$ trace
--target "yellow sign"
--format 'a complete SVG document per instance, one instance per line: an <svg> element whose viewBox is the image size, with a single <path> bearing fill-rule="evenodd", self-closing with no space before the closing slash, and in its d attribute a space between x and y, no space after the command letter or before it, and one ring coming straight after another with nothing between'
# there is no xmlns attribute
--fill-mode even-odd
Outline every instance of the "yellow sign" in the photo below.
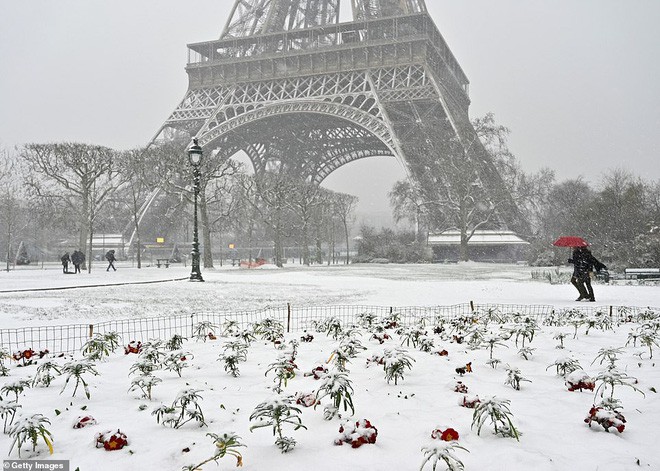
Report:
<svg viewBox="0 0 660 471"><path fill-rule="evenodd" d="M157 237L156 242L160 244L163 244L165 242L165 238L161 237Z"/></svg>
<svg viewBox="0 0 660 471"><path fill-rule="evenodd" d="M228 245L229 249L233 249L235 248L235 244L231 243Z"/></svg>

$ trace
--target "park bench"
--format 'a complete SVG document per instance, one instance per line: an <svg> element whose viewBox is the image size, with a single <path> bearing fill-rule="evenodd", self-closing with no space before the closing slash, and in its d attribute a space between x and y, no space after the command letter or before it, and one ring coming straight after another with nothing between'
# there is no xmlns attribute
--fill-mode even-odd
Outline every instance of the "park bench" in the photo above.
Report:
<svg viewBox="0 0 660 471"><path fill-rule="evenodd" d="M164 268L169 268L170 260L166 258L167 259L158 258L160 259L156 259L157 267L161 269L161 265L163 265L166 267Z"/></svg>
<svg viewBox="0 0 660 471"><path fill-rule="evenodd" d="M624 271L624 275L625 279L660 279L660 268L626 268Z"/></svg>

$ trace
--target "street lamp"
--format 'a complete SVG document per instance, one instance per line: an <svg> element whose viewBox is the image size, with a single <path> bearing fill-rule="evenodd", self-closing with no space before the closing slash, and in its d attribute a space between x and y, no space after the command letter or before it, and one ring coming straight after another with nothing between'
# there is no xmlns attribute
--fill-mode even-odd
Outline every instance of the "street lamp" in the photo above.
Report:
<svg viewBox="0 0 660 471"><path fill-rule="evenodd" d="M194 198L193 238L192 250L191 254L192 260L192 269L190 277L190 281L196 281L203 282L200 267L200 258L198 234L198 222L197 213L198 197L200 190L200 169L203 153L202 148L199 146L197 138L193 138L193 144L188 151L188 158L193 170Z"/></svg>

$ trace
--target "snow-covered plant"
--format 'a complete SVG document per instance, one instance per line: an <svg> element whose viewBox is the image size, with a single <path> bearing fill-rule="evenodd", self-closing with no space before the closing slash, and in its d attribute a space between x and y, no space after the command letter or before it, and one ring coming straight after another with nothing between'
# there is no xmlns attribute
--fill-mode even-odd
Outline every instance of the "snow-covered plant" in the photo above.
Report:
<svg viewBox="0 0 660 471"><path fill-rule="evenodd" d="M156 416L157 422L176 429L180 428L187 423L193 420L198 423L200 427L207 425L204 418L202 410L198 403L202 398L199 394L202 390L191 389L187 389L180 392L170 406L161 405L151 413Z"/></svg>
<svg viewBox="0 0 660 471"><path fill-rule="evenodd" d="M342 445L345 443L350 443L353 448L358 448L364 444L373 444L377 441L378 430L372 425L370 421L365 418L354 423L344 422L340 425L339 434L334 441L334 445Z"/></svg>
<svg viewBox="0 0 660 471"><path fill-rule="evenodd" d="M350 363L350 358L346 351L339 346L333 350L327 362L332 364L338 371L348 371L346 367L347 363Z"/></svg>
<svg viewBox="0 0 660 471"><path fill-rule="evenodd" d="M580 392L585 389L593 391L595 388L595 384L593 379L583 370L578 369L566 375L565 382L568 387L568 391L574 391L579 390Z"/></svg>
<svg viewBox="0 0 660 471"><path fill-rule="evenodd" d="M484 326L477 325L470 328L465 337L466 340L471 349L475 350L481 347L485 339L488 334Z"/></svg>
<svg viewBox="0 0 660 471"><path fill-rule="evenodd" d="M583 325L585 321L584 315L579 312L569 312L570 317L567 321L567 324L573 326L574 330L574 334L573 339L576 339L577 337L579 327Z"/></svg>
<svg viewBox="0 0 660 471"><path fill-rule="evenodd" d="M323 329L321 332L325 332L327 336L332 338L336 340L342 335L343 329L341 320L335 317L331 317L322 323Z"/></svg>
<svg viewBox="0 0 660 471"><path fill-rule="evenodd" d="M205 434L213 439L215 447L215 451L214 455L207 459L196 465L190 465L183 468L183 471L194 471L201 470L203 465L212 461L218 463L218 461L228 455L237 459L236 467L241 467L243 464L243 458L241 454L238 450L239 447L243 447L247 446L241 443L241 437L232 432L219 435L212 433Z"/></svg>
<svg viewBox="0 0 660 471"><path fill-rule="evenodd" d="M558 359L552 364L547 367L546 370L554 366L556 367L557 375L564 377L577 370L581 370L582 368L577 360L569 357L563 357Z"/></svg>
<svg viewBox="0 0 660 471"><path fill-rule="evenodd" d="M561 343L555 347L558 349L564 349L564 339L570 334L568 334L564 332L561 332L556 334L552 339L557 340Z"/></svg>
<svg viewBox="0 0 660 471"><path fill-rule="evenodd" d="M151 400L152 398L152 388L163 381L161 379L152 375L142 375L132 379L131 383L131 387L129 388L129 392L139 390L141 391L143 395L142 397Z"/></svg>
<svg viewBox="0 0 660 471"><path fill-rule="evenodd" d="M35 376L32 381L32 387L43 385L45 387L49 387L51 383L55 378L53 372L57 374L57 375L61 375L60 367L57 363L50 361L45 361L39 365L36 371Z"/></svg>
<svg viewBox="0 0 660 471"><path fill-rule="evenodd" d="M316 400L318 405L323 398L330 396L331 405L324 408L324 418L329 421L339 413L340 406L343 404L344 411L351 410L351 416L355 413L352 397L354 391L350 380L345 372L341 371L331 371L321 378L321 383L316 393Z"/></svg>
<svg viewBox="0 0 660 471"><path fill-rule="evenodd" d="M224 347L225 352L219 355L218 361L223 361L225 371L235 377L240 376L239 363L247 361L247 345L239 341L227 342Z"/></svg>
<svg viewBox="0 0 660 471"><path fill-rule="evenodd" d="M278 341L282 341L284 334L284 327L281 322L271 318L266 318L259 322L260 323L255 324L253 329L255 334L260 336L264 340L274 343Z"/></svg>
<svg viewBox="0 0 660 471"><path fill-rule="evenodd" d="M62 368L62 372L66 377L65 383L60 393L61 394L66 388L72 378L76 379L74 390L72 395L74 398L80 384L82 384L87 398L88 400L90 396L88 385L82 375L89 374L96 376L99 375L95 368L94 364L88 360L80 360L78 361L74 360L65 364Z"/></svg>
<svg viewBox="0 0 660 471"><path fill-rule="evenodd" d="M193 354L189 352L179 351L173 351L166 355L162 362L162 367L164 370L176 372L179 378L183 370L183 369L189 367L188 360L194 358Z"/></svg>
<svg viewBox="0 0 660 471"><path fill-rule="evenodd" d="M609 388L610 392L609 398L614 398L615 386L624 386L629 387L645 396L645 394L633 384L637 382L636 378L630 377L625 372L618 370L614 364L610 364L608 368L598 373L594 379L594 381L597 385L595 391L595 398L599 395L602 398Z"/></svg>
<svg viewBox="0 0 660 471"><path fill-rule="evenodd" d="M491 332L491 333L486 334L483 338L481 345L489 350L489 359L492 360L493 358L493 351L495 347L500 347L500 346L508 348L508 346L503 342L503 338L500 334L496 334Z"/></svg>
<svg viewBox="0 0 660 471"><path fill-rule="evenodd" d="M593 365L596 361L600 360L599 363L601 365L606 361L608 361L610 367L613 367L618 360L618 356L622 354L623 352L621 348L608 347L604 348L601 348L598 353L594 360L592 361L591 365Z"/></svg>
<svg viewBox="0 0 660 471"><path fill-rule="evenodd" d="M518 340L522 338L522 347L525 347L525 343L526 339L530 344L532 342L534 337L535 333L539 328L538 324L536 320L532 318L527 317L521 322L516 324L512 327L508 329L511 335L515 337L514 339L516 347L518 346Z"/></svg>
<svg viewBox="0 0 660 471"><path fill-rule="evenodd" d="M160 365L144 359L140 359L132 365L129 369L129 375L139 374L140 375L149 375L153 373L153 371L159 370L162 366Z"/></svg>
<svg viewBox="0 0 660 471"><path fill-rule="evenodd" d="M357 315L357 318L360 325L366 329L370 329L377 319L379 317L375 313L371 312L364 312Z"/></svg>
<svg viewBox="0 0 660 471"><path fill-rule="evenodd" d="M352 337L348 337L341 340L339 345L336 349L342 351L345 357L350 358L355 358L360 351L368 350L363 345L359 339Z"/></svg>
<svg viewBox="0 0 660 471"><path fill-rule="evenodd" d="M104 334L96 334L83 345L82 350L82 355L91 361L101 361L110 355L110 353L115 351L119 345L120 339L119 334L115 332L111 332Z"/></svg>
<svg viewBox="0 0 660 471"><path fill-rule="evenodd" d="M185 338L178 334L174 334L165 344L165 348L168 350L172 351L179 350L182 348L184 340L186 340Z"/></svg>
<svg viewBox="0 0 660 471"><path fill-rule="evenodd" d="M6 401L0 398L0 419L2 419L4 423L3 426L3 433L7 433L7 427L12 424L18 408L23 407L15 401Z"/></svg>
<svg viewBox="0 0 660 471"><path fill-rule="evenodd" d="M285 424L293 426L295 431L301 428L308 429L303 424L300 415L302 410L292 405L292 399L288 397L277 397L263 402L256 406L249 418L250 421L255 421L255 425L250 426L250 432L257 428L268 427L272 427L273 435L277 437L275 443L282 452L286 453L290 451L295 447L296 441L290 437L283 436L282 428Z"/></svg>
<svg viewBox="0 0 660 471"><path fill-rule="evenodd" d="M457 450L470 451L460 445L443 442L434 442L434 443L421 449L425 457L419 471L423 471L427 465L431 465L431 470L436 471L437 467L440 462L443 462L445 467L446 471L464 471L464 465L461 460L456 457L455 452Z"/></svg>
<svg viewBox="0 0 660 471"><path fill-rule="evenodd" d="M593 406L590 410L588 415L584 420L591 428L592 422L596 422L604 428L608 433L610 428L615 428L620 433L624 432L626 419L619 410L613 410L605 407Z"/></svg>
<svg viewBox="0 0 660 471"><path fill-rule="evenodd" d="M24 444L31 442L33 452L35 452L38 442L40 436L48 447L50 454L53 455L52 434L46 427L51 424L49 420L41 414L35 414L31 416L19 417L17 421L12 425L9 432L9 436L14 438L8 454L10 454L16 445L17 447L19 459L21 455L21 449Z"/></svg>
<svg viewBox="0 0 660 471"><path fill-rule="evenodd" d="M152 339L147 342L143 343L139 356L142 359L155 364L158 365L162 363L162 359L164 358L166 354L165 347L162 341Z"/></svg>
<svg viewBox="0 0 660 471"><path fill-rule="evenodd" d="M584 319L584 323L587 327L584 335L588 335L590 330L593 328L598 328L602 330L612 330L613 326L612 319L607 315L601 312L598 312L594 315L588 317Z"/></svg>
<svg viewBox="0 0 660 471"><path fill-rule="evenodd" d="M415 360L402 349L397 348L395 349L386 349L383 356L384 364L385 378L388 383L393 380L397 386L399 380L404 380L404 373L406 369L412 369L412 364Z"/></svg>
<svg viewBox="0 0 660 471"><path fill-rule="evenodd" d="M13 393L15 396L15 402L18 402L18 398L21 393L26 389L31 387L31 383L29 380L25 380L21 379L13 382L7 383L0 389L0 396L7 396Z"/></svg>
<svg viewBox="0 0 660 471"><path fill-rule="evenodd" d="M533 356L533 351L537 349L529 347L528 347L524 347L520 349L519 349L518 353L523 359L528 360Z"/></svg>
<svg viewBox="0 0 660 471"><path fill-rule="evenodd" d="M235 337L244 344L249 347L250 345L256 338L252 330L247 329L243 329L236 334Z"/></svg>
<svg viewBox="0 0 660 471"><path fill-rule="evenodd" d="M402 330L400 335L401 339L401 345L412 346L416 348L418 346L420 338L426 334L425 330L418 327L410 327Z"/></svg>
<svg viewBox="0 0 660 471"><path fill-rule="evenodd" d="M223 324L222 329L222 335L227 337L232 336L236 336L236 335L239 331L239 325L237 321L235 320L228 320Z"/></svg>
<svg viewBox="0 0 660 471"><path fill-rule="evenodd" d="M419 349L420 351L429 353L432 352L435 347L433 338L429 336L425 335L419 338Z"/></svg>
<svg viewBox="0 0 660 471"><path fill-rule="evenodd" d="M520 382L531 382L531 380L524 378L521 373L520 369L507 365L506 369L507 375L507 379L505 380L505 384L510 385L516 390L520 390Z"/></svg>
<svg viewBox="0 0 660 471"><path fill-rule="evenodd" d="M487 361L486 364L490 366L494 369L497 369L498 366L501 362L501 360L496 358L492 358Z"/></svg>
<svg viewBox="0 0 660 471"><path fill-rule="evenodd" d="M650 359L654 358L653 357L653 346L660 347L658 343L660 336L656 330L651 330L650 328L646 328L641 331L639 335L640 344L649 348Z"/></svg>
<svg viewBox="0 0 660 471"><path fill-rule="evenodd" d="M295 372L298 368L296 364L291 361L290 357L283 355L279 355L275 362L271 363L265 373L266 377L271 372L273 372L275 385L272 389L278 394L282 392L284 387L286 387L288 380L295 378Z"/></svg>
<svg viewBox="0 0 660 471"><path fill-rule="evenodd" d="M519 441L519 433L511 421L512 414L509 408L510 401L505 399L499 399L496 397L491 397L480 400L476 405L473 415L472 428L477 427L477 434L479 435L484 424L489 420L494 429L494 433L507 437L512 437Z"/></svg>
<svg viewBox="0 0 660 471"><path fill-rule="evenodd" d="M209 321L199 321L193 328L193 334L196 340L206 342L207 339L211 338L215 338L215 333L218 328L219 327Z"/></svg>
<svg viewBox="0 0 660 471"><path fill-rule="evenodd" d="M383 322L385 330L386 329L393 329L397 327L400 321L400 313L396 312L392 312L386 316L383 317Z"/></svg>

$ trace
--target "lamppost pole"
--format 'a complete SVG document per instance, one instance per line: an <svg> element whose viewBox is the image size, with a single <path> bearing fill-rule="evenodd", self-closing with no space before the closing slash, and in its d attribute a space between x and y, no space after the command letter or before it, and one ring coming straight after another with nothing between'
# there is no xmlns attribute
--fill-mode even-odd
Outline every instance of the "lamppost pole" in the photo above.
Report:
<svg viewBox="0 0 660 471"><path fill-rule="evenodd" d="M200 266L200 257L198 231L198 197L200 190L200 168L203 153L201 147L199 146L197 138L195 138L192 145L188 151L188 157L193 169L194 199L193 235L193 240L191 256L192 258L192 269L189 281L196 281L203 282Z"/></svg>

